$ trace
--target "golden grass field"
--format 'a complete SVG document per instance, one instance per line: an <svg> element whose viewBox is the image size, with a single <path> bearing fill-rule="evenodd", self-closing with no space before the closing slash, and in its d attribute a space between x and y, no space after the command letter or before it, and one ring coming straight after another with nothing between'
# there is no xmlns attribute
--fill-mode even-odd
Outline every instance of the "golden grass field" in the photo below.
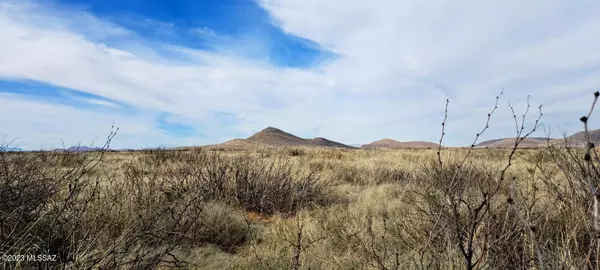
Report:
<svg viewBox="0 0 600 270"><path fill-rule="evenodd" d="M31 196L11 206L4 199L1 250L6 254L53 252L60 255L63 267L105 269L117 268L248 269L517 269L525 268L578 269L596 266L598 250L594 243L590 192L584 184L583 153L580 149L518 149L501 181L502 171L507 167L511 149L442 149L440 165L436 149L370 150L318 148L295 148L196 149L93 153L4 153L1 191L6 195L18 184L7 179L26 174L31 182L21 188L19 196ZM28 268L34 265L23 263L4 264L10 268ZM37 190L41 188L55 191L45 196ZM53 264L44 264L50 268L60 268ZM20 207L20 213L8 212Z"/></svg>

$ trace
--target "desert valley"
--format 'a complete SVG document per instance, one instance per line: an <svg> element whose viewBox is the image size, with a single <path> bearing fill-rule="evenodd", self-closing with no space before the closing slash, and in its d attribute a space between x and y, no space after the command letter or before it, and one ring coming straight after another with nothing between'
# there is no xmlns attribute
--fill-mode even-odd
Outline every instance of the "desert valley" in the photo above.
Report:
<svg viewBox="0 0 600 270"><path fill-rule="evenodd" d="M48 254L57 260L35 263L51 269L56 267L113 269L118 268L253 269L428 269L472 267L507 269L530 267L543 258L544 266L581 268L590 263L588 246L574 243L591 240L591 228L580 225L595 222L589 212L589 191L581 181L588 174L596 180L599 174L585 170L586 133L577 133L562 139L530 138L519 139L509 138L481 142L472 147L442 147L432 142L401 142L386 138L357 148L323 138L304 139L271 126L245 139L237 139L216 145L130 151L109 150L112 134L103 147L91 148L80 146L50 151L0 151L0 204L3 217L0 250L29 254ZM35 264L12 261L4 265L17 268L27 268ZM593 144L597 142L599 130L589 132ZM598 163L594 154L593 167Z"/></svg>

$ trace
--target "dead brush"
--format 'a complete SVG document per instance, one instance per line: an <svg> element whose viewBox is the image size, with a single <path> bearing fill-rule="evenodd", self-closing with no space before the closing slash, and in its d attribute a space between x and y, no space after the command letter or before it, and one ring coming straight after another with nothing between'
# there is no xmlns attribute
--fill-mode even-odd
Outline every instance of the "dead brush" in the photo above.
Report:
<svg viewBox="0 0 600 270"><path fill-rule="evenodd" d="M292 214L301 209L313 206L325 206L335 202L335 197L331 186L321 180L315 172L302 172L295 169L291 163L274 161L267 163L246 158L238 158L232 160L231 170L232 184L232 198L240 205L249 210L272 216L273 213Z"/></svg>
<svg viewBox="0 0 600 270"><path fill-rule="evenodd" d="M566 139L561 143L549 141L542 157L533 160L540 177L542 184L550 198L548 210L541 218L548 220L551 227L538 233L542 247L542 251L553 261L545 262L549 268L558 267L600 269L600 244L598 236L599 216L598 211L598 187L600 176L598 168L600 161L590 136L589 121L600 93L595 92L593 102L588 114L580 119L583 123L586 143L583 149L573 145ZM543 166L542 159L549 159L554 166Z"/></svg>
<svg viewBox="0 0 600 270"><path fill-rule="evenodd" d="M152 269L164 266L177 267L190 266L189 250L202 245L215 245L230 252L247 240L241 212L237 218L226 208L208 204L202 193L194 191L189 181L175 181L172 167L160 165L158 160L178 158L179 153L166 157L160 154L154 154L153 159L141 159L129 164L123 179L104 179L111 175L103 171L103 150L70 158L71 152L11 153L0 152L0 254L5 255L15 254L46 255L56 256L56 260L42 263L28 262L4 262L4 268L83 269ZM115 133L111 133L104 148L106 150ZM185 179L194 177L179 174Z"/></svg>
<svg viewBox="0 0 600 270"><path fill-rule="evenodd" d="M302 156L306 154L304 150L303 149L295 148L288 148L286 150L289 156L295 157L300 156Z"/></svg>
<svg viewBox="0 0 600 270"><path fill-rule="evenodd" d="M301 209L313 206L324 206L335 202L332 186L324 182L316 171L305 171L297 167L290 161L277 159L263 160L255 158L249 155L242 155L235 157L229 157L218 153L194 152L196 153L173 152L168 154L170 159L178 162L162 162L163 154L152 153L146 157L137 165L130 167L127 171L130 178L140 177L146 174L150 174L151 179L164 179L166 192L176 197L184 193L192 192L203 195L204 200L218 200L242 207L247 210L267 215L272 215L276 213L292 214ZM185 183L185 187L177 187L176 183Z"/></svg>
<svg viewBox="0 0 600 270"><path fill-rule="evenodd" d="M431 245L439 245L432 250L440 250L450 254L459 253L463 261L463 266L467 269L472 269L503 265L507 267L527 268L531 266L531 260L524 260L524 264L516 264L505 260L522 253L518 250L526 247L519 245L519 233L515 222L520 213L510 209L514 198L503 198L510 184L506 179L510 177L507 173L512 164L519 144L537 129L539 121L542 115L540 105L540 114L533 127L529 132L524 133L524 122L529 110L529 96L527 100L527 109L523 115L521 125L519 125L513 107L509 105L514 116L516 127L516 137L514 145L508 155L506 165L498 171L474 167L473 162L467 162L480 136L489 128L491 117L498 107L498 101L502 93L496 99L495 106L488 115L486 123L481 132L477 133L474 141L465 155L459 161L451 163L445 163L440 155L446 124L448 103L447 101L441 136L437 164L432 163L422 169L417 179L424 183L425 189L417 192L423 204L420 211L426 216L430 227L426 242L419 248L420 260L435 261L442 261L445 257L438 257L431 253ZM445 263L453 264L457 263L451 259ZM539 263L543 263L538 255ZM498 248L503 246L511 249ZM503 204L508 201L508 205Z"/></svg>
<svg viewBox="0 0 600 270"><path fill-rule="evenodd" d="M0 151L0 166L3 170L0 174L0 243L0 254L55 255L55 261L43 264L45 268L52 268L59 265L68 265L78 259L79 252L90 242L94 242L97 227L91 226L84 220L84 215L98 197L98 179L88 178L88 174L96 169L104 154L102 151L94 153L78 154L72 158L68 156L73 153L23 153L11 154ZM110 142L117 132L111 132L103 149L107 149ZM8 267L28 267L26 263L9 264Z"/></svg>

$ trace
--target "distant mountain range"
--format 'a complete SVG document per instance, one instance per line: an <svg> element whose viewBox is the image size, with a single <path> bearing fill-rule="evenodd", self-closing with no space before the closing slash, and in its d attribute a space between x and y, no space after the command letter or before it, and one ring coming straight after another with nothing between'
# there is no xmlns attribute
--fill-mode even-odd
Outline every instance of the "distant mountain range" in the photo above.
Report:
<svg viewBox="0 0 600 270"><path fill-rule="evenodd" d="M11 152L18 152L25 151L24 149L16 147L0 147L0 151Z"/></svg>
<svg viewBox="0 0 600 270"><path fill-rule="evenodd" d="M241 148L261 146L259 147L322 147L352 149L421 149L434 149L439 147L438 143L423 141L413 141L403 142L392 139L382 139L374 142L361 145L357 144L348 145L320 137L309 139L302 138L273 127L268 127L245 139L236 139L217 145L210 145L207 147ZM560 139L540 137L531 137L520 142L519 148L535 148L547 145L549 139L552 144L564 143L564 139ZM499 139L489 140L476 144L476 148L511 148L515 142L515 138L501 138ZM567 142L572 146L585 146L585 137L583 131L567 137ZM591 131L590 132L592 140L595 144L600 144L600 129Z"/></svg>
<svg viewBox="0 0 600 270"><path fill-rule="evenodd" d="M60 148L54 149L54 151L61 152L83 152L98 151L103 149L101 147L97 147L79 146L71 146L71 147L64 149L65 148Z"/></svg>
<svg viewBox="0 0 600 270"><path fill-rule="evenodd" d="M524 148L533 148L542 147L548 145L548 143L553 144L562 144L566 142L569 145L575 147L582 147L586 145L585 132L581 131L565 138L558 139L554 138L536 137L527 138L520 143L519 147ZM485 141L480 143L475 146L481 148L508 148L513 147L515 142L515 138L513 137L511 138L505 138ZM600 129L590 130L590 137L592 142L596 145L600 143Z"/></svg>
<svg viewBox="0 0 600 270"><path fill-rule="evenodd" d="M309 139L302 138L273 127L268 127L245 139L236 139L217 145L210 145L206 147L242 148L259 146L262 147L325 147L332 148L355 149L396 149L419 148L438 148L438 143L416 141L410 142L401 142L390 139L385 139L368 144L361 145L361 144L348 145L320 137Z"/></svg>
<svg viewBox="0 0 600 270"><path fill-rule="evenodd" d="M363 144L354 144L348 145L320 137L310 139L302 138L273 127L268 127L245 139L234 139L221 144L202 146L206 147L238 148L263 147L320 147L350 149L386 149L390 150L397 149L434 149L439 147L438 143L423 141L413 141L403 142L392 139L382 139L371 143ZM554 144L561 144L567 142L570 146L579 147L585 146L586 140L584 132L579 132L562 139L539 137L531 137L522 141L519 146L521 148L536 148L545 146L549 143ZM489 140L476 144L476 148L510 148L514 146L515 137ZM76 146L72 146L65 149L60 147L52 151L65 152L86 152L103 150L100 147ZM600 145L600 129L590 131L591 140L595 145ZM16 152L17 151L29 151L24 149L16 147L0 148L0 151Z"/></svg>
<svg viewBox="0 0 600 270"><path fill-rule="evenodd" d="M84 152L99 151L103 149L100 147L77 146L71 146L71 147L64 149L66 148L59 148L53 149L50 151L63 152ZM0 147L0 151L13 152L31 151L22 148L16 147Z"/></svg>

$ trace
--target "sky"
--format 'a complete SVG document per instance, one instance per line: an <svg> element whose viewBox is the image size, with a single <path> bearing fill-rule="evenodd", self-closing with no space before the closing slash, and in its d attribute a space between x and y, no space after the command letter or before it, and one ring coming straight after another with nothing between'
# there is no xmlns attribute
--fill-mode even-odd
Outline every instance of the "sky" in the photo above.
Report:
<svg viewBox="0 0 600 270"><path fill-rule="evenodd" d="M305 138L322 137L349 144L367 143L385 138L407 141L439 141L447 98L449 103L444 145L470 145L483 126L498 94L504 92L481 140L515 136L515 126L509 104L513 105L519 120L526 109L529 94L531 107L525 124L530 127L538 116L538 105L543 105L542 127L533 135L544 136L548 130L553 136L580 131L582 126L578 119L589 110L594 92L600 89L600 2L591 0L562 1L556 0L451 1L383 0L356 1L329 0L0 0L0 141L13 141L12 145L27 149L49 149L69 145L102 145L113 125L120 129L111 146L117 148L166 147L211 144L249 136L270 125ZM591 128L600 128L599 115L590 119Z"/></svg>

